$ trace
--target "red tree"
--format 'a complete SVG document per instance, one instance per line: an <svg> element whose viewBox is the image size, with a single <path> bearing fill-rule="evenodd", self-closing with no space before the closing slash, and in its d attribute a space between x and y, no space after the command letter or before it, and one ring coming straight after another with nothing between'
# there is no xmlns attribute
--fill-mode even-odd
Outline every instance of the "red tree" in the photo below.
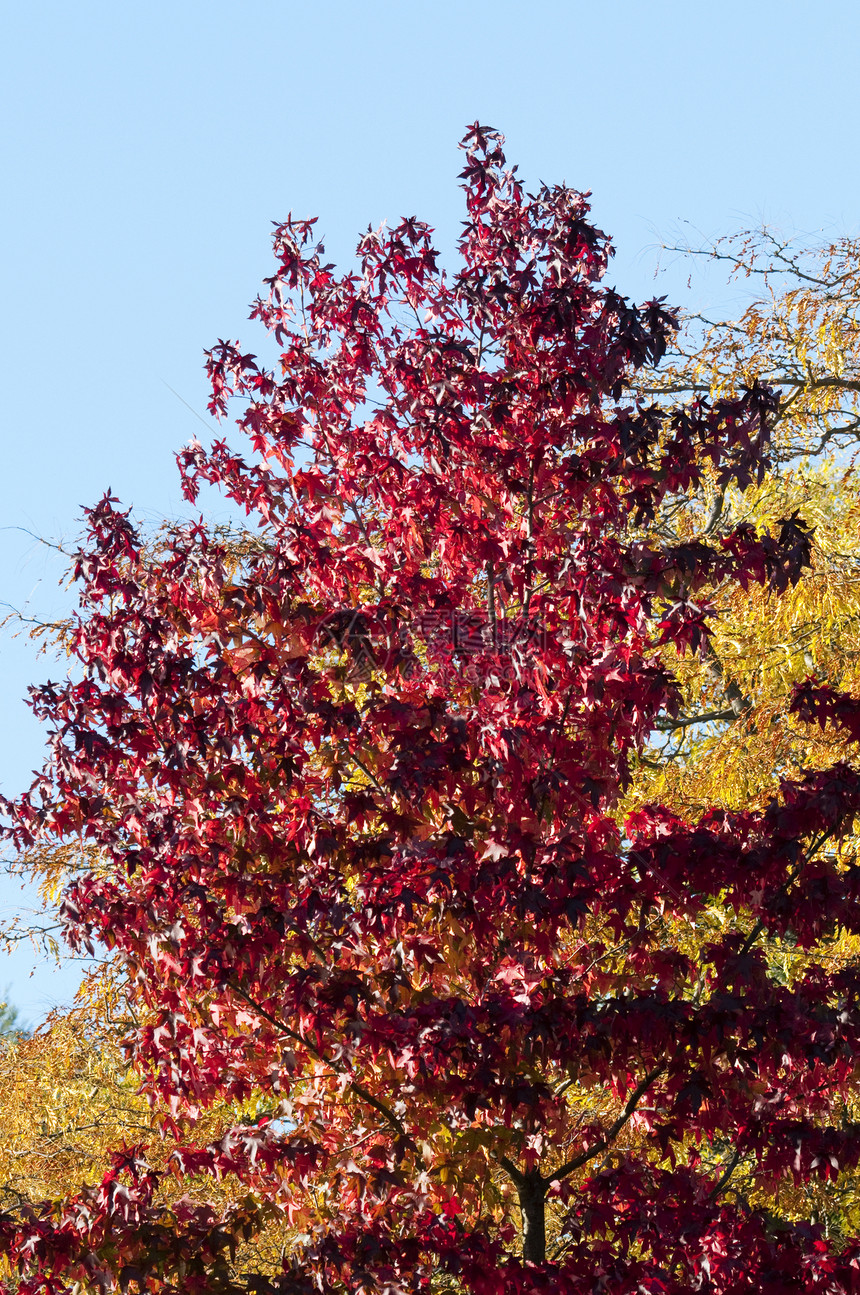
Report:
<svg viewBox="0 0 860 1295"><path fill-rule="evenodd" d="M81 677L35 690L34 707L54 730L45 774L10 812L18 846L82 838L94 863L68 887L63 910L72 944L98 940L116 952L140 1009L128 1046L153 1101L174 1112L172 1165L199 1182L226 1175L248 1185L246 1200L225 1213L171 1194L142 1147L122 1150L100 1187L35 1214L3 1216L4 1243L28 1292L138 1284L151 1290L576 1292L858 1290L858 1246L832 1250L814 1225L778 1226L727 1190L738 1156L756 1161L759 1175L831 1175L859 1159L856 1130L830 1121L833 1094L850 1085L860 1034L855 970L832 971L815 950L830 929L860 930L860 872L819 852L849 830L860 802L859 775L844 765L787 785L763 813L703 812L689 824L656 807L618 821L631 759L677 700L660 652L667 643L706 650L709 609L698 597L718 580L791 582L807 560L808 533L792 518L775 538L742 526L719 539L666 543L654 517L704 480L745 485L765 471L771 394L755 388L739 400L666 411L624 395L637 368L660 361L674 320L658 301L637 309L600 284L611 250L580 193L558 186L528 196L505 163L499 134L476 126L467 136L461 270L441 274L428 227L414 218L360 239L357 272L337 278L305 220L275 230L276 271L254 309L281 351L274 373L227 341L208 354L215 413L242 396L249 459L223 441L179 455L187 498L213 481L259 526L234 543L198 524L174 528L156 551L108 497L92 510L77 568L82 603L73 638ZM235 1238L276 1212L297 1224L281 1272L236 1276L225 1257ZM276 1121L234 1127L212 1146L193 1145L195 1110L268 1092ZM774 980L761 942L789 928L810 953L806 971L789 987ZM718 900L728 920L694 951L671 944L672 920L691 923ZM823 714L810 687L797 704Z"/></svg>

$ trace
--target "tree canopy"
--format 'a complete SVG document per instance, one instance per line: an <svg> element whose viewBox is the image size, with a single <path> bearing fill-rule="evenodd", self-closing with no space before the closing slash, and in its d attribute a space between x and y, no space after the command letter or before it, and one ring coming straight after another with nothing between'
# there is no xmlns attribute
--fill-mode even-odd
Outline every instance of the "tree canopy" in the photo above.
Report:
<svg viewBox="0 0 860 1295"><path fill-rule="evenodd" d="M860 1250L847 1209L838 1236L807 1207L813 1194L857 1166L859 870L852 845L860 782L850 755L860 718L845 672L806 678L836 637L803 637L811 614L823 625L853 515L821 476L768 476L780 452L778 396L752 375L674 406L636 393L673 338L677 320L661 301L636 307L601 283L611 245L589 222L586 197L561 185L526 194L494 131L475 126L464 141L466 217L457 272L440 271L429 228L414 217L360 239L356 271L337 276L307 220L276 227L276 269L251 311L275 342L272 366L227 340L208 353L214 412L240 399L242 448L228 437L178 456L188 499L210 481L247 512L248 529L235 539L201 523L168 527L153 544L109 496L91 510L76 567L81 609L68 638L78 673L33 691L52 738L44 773L9 810L9 838L35 858L65 850L64 922L72 945L112 950L126 1005L125 1051L159 1135L122 1136L99 1183L0 1216L0 1237L19 1292L122 1288L158 1291L357 1292L856 1291ZM854 616L846 581L840 625Z"/></svg>

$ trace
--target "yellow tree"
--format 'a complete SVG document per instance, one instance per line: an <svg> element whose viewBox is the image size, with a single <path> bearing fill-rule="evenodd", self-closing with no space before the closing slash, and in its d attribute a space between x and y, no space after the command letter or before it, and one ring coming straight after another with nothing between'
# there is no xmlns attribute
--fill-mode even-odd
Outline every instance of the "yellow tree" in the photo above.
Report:
<svg viewBox="0 0 860 1295"><path fill-rule="evenodd" d="M652 769L651 790L674 787L691 804L707 789L693 769L714 772L706 793L733 804L745 804L771 788L779 774L831 760L837 739L782 718L790 690L808 674L852 692L857 686L855 649L860 577L857 559L857 483L852 459L860 442L860 239L843 238L825 245L786 239L767 229L737 234L706 247L667 249L716 262L753 289L752 299L738 319L709 319L700 314L688 315L669 362L642 381L641 395L669 392L710 400L739 392L756 381L769 383L780 397L772 435L772 467L763 485L745 490L712 488L668 500L657 525L683 543L720 537L742 522L771 534L784 518L799 514L814 530L811 569L798 585L777 592L760 586L709 591L718 615L706 658L676 663L686 689L684 712L675 720L667 720L652 757L659 751L660 772Z"/></svg>
<svg viewBox="0 0 860 1295"><path fill-rule="evenodd" d="M739 235L703 249L673 249L718 261L754 289L753 299L737 320L689 316L669 364L644 380L642 394L670 392L708 400L737 393L758 379L778 390L781 408L774 428L772 470L762 485L745 490L716 488L669 501L657 524L681 542L713 541L745 521L760 533L776 534L782 519L798 514L813 530L810 567L796 587L713 587L702 596L713 607L711 640L702 654L668 654L667 663L682 683L680 713L664 718L643 756L624 809L659 801L693 820L700 805L713 802L733 809L764 804L782 779L851 758L844 731L813 727L792 713L792 697L805 679L812 678L839 691L860 696L860 588L858 475L853 465L860 432L860 240L845 238L824 246L785 240L766 229ZM767 1199L778 1216L821 1218L835 1235L856 1232L860 1219L860 1180L853 1172L801 1190L788 1181L766 1183L740 1163L726 1188L757 1204ZM860 958L858 942L836 932L823 948L802 951L793 946L790 929L784 939L765 938L771 976L790 985L815 957L845 967ZM710 925L699 922L696 930L667 930L667 940L694 948L712 938L727 918L716 904ZM838 850L845 865L856 858L858 841L852 835ZM856 1122L860 1106L847 1102L841 1118Z"/></svg>

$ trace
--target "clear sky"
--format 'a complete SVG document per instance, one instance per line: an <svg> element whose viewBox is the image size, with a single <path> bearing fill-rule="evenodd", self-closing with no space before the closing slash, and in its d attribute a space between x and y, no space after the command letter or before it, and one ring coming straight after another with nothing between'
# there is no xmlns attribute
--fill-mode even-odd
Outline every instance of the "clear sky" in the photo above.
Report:
<svg viewBox="0 0 860 1295"><path fill-rule="evenodd" d="M183 512L172 453L203 427L168 386L200 413L206 406L200 353L220 336L241 338L252 351L260 337L246 320L247 306L269 268L270 221L318 213L331 258L344 261L366 225L414 213L437 227L443 251L451 251L461 217L456 142L475 118L506 132L508 155L529 183L563 180L594 193L594 219L614 237L619 252L609 278L628 296L681 295L688 273L672 267L654 279L657 244L685 229L693 240L768 220L790 231L855 232L860 224L857 83L860 13L856 0L727 0L707 4L694 0L529 0L435 0L434 4L338 0L315 6L284 0L47 3L7 6L3 24L2 265L3 474L0 483L0 524L68 542L76 535L80 505L94 502L109 487L148 520ZM40 756L41 736L21 700L27 683L60 670L6 634L0 637L0 790L9 794L25 785ZM46 618L69 604L55 583L62 568L18 529L0 531L0 600ZM31 1022L72 992L74 971L58 975L23 954L0 962L0 982ZM16 888L0 878L0 912L21 900Z"/></svg>

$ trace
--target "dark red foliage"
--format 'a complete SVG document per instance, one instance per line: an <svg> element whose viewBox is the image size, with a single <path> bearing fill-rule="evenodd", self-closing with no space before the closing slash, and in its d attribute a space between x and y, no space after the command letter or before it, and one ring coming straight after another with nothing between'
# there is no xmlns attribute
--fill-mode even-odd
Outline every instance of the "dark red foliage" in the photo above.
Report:
<svg viewBox="0 0 860 1295"><path fill-rule="evenodd" d="M634 756L679 698L660 648L701 649L708 637L707 587L725 579L787 587L806 564L810 535L795 517L774 537L743 526L724 538L669 545L652 523L667 500L708 480L745 485L765 473L773 394L757 386L738 399L670 409L639 405L628 392L637 367L660 361L675 321L660 301L637 308L600 284L611 250L581 194L560 186L525 195L494 131L476 126L467 136L461 270L442 274L427 225L413 218L360 239L356 272L337 277L307 220L275 229L276 270L253 310L280 350L274 371L226 340L208 354L214 413L241 396L247 458L225 439L178 456L187 498L211 481L246 511L252 531L231 541L201 524L174 527L160 545L146 544L111 497L92 509L78 562L77 680L36 689L33 704L53 733L45 774L9 812L18 846L81 838L96 862L69 886L62 911L73 946L108 945L126 971L141 1013L128 1047L149 1092L176 1115L176 1172L247 1183L255 1201L224 1215L179 1201L169 1218L142 1148L119 1157L101 1187L37 1216L4 1216L3 1237L27 1293L147 1282L151 1290L564 1292L860 1291L859 1247L832 1248L817 1226L777 1224L727 1189L733 1152L757 1163L762 1178L834 1176L860 1157L857 1130L830 1120L833 1094L851 1085L860 1038L857 973L815 960L790 986L775 980L758 936L785 936L810 948L834 927L860 933L860 874L819 851L848 832L860 807L860 776L847 764L787 785L765 812L703 812L691 823L654 806L621 827L615 812ZM281 1273L235 1276L229 1249L276 1211L299 1221ZM278 1120L229 1130L216 1146L189 1145L185 1115L263 1090ZM673 948L657 915L695 919L718 901L734 918L695 954ZM806 688L795 707L805 718L838 721L858 737L857 703ZM543 1244L544 1211L555 1221L552 1251Z"/></svg>

